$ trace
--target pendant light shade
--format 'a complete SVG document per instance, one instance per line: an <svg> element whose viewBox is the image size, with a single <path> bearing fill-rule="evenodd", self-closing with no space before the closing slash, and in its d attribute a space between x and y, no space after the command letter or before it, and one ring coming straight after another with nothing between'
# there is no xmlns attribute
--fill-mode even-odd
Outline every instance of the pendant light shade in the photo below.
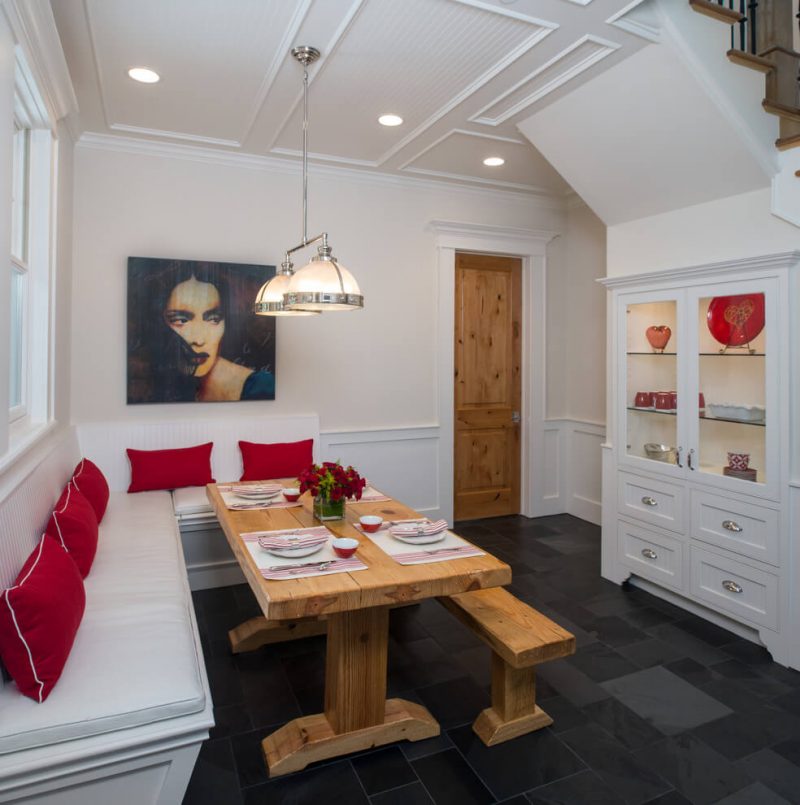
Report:
<svg viewBox="0 0 800 805"><path fill-rule="evenodd" d="M291 277L284 301L284 307L289 310L302 309L313 311L340 310L355 310L363 307L363 297L356 281L351 272L330 255L330 247L325 245L318 247L319 254Z"/></svg>
<svg viewBox="0 0 800 805"><path fill-rule="evenodd" d="M288 258L282 263L280 271L260 288L254 304L254 311L257 315L274 316L305 316L314 315L319 311L297 307L293 309L286 309L284 299L288 291L290 282L294 274L292 264Z"/></svg>

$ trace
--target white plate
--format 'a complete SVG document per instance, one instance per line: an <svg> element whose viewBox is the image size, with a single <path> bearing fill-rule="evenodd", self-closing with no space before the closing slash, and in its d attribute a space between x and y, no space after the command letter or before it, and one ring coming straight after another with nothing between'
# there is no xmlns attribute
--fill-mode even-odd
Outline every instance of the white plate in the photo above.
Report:
<svg viewBox="0 0 800 805"><path fill-rule="evenodd" d="M423 545L438 542L444 539L448 532L446 528L439 533L431 535L411 536L400 535L390 532L391 536L400 541L406 543Z"/></svg>
<svg viewBox="0 0 800 805"><path fill-rule="evenodd" d="M273 555L283 558L287 558L291 559L309 556L321 550L327 543L327 541L314 545L295 548L261 548Z"/></svg>
<svg viewBox="0 0 800 805"><path fill-rule="evenodd" d="M235 497L248 500L260 501L264 501L272 499L278 496L281 492L270 492L266 493L262 492L254 493L249 493L241 491L233 493Z"/></svg>

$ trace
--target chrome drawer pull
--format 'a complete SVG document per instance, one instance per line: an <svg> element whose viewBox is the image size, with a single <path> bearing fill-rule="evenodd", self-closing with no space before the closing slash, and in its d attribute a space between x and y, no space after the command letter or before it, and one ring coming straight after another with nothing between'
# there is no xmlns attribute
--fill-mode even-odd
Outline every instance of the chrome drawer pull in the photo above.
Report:
<svg viewBox="0 0 800 805"><path fill-rule="evenodd" d="M734 521L730 520L726 520L722 522L722 527L730 532L739 533L743 531L743 528Z"/></svg>
<svg viewBox="0 0 800 805"><path fill-rule="evenodd" d="M725 590L732 593L740 594L743 592L743 588L735 582L727 579L722 581L722 585Z"/></svg>
<svg viewBox="0 0 800 805"><path fill-rule="evenodd" d="M654 560L658 558L656 552L649 548L641 549L641 554L646 558L650 560Z"/></svg>
<svg viewBox="0 0 800 805"><path fill-rule="evenodd" d="M645 496L641 498L641 502L645 505L650 507L654 507L658 505L657 500L650 496Z"/></svg>

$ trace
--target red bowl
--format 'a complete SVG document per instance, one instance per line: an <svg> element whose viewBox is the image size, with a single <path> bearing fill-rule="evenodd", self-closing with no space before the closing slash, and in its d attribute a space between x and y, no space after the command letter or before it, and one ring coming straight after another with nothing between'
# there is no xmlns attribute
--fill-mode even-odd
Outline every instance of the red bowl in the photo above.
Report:
<svg viewBox="0 0 800 805"><path fill-rule="evenodd" d="M291 491L288 489L283 489L282 493L285 499L289 502L294 502L298 500L300 496L299 490L295 490Z"/></svg>
<svg viewBox="0 0 800 805"><path fill-rule="evenodd" d="M359 522L363 531L369 533L374 533L379 530L383 522L383 517L372 515L365 515L360 518Z"/></svg>
<svg viewBox="0 0 800 805"><path fill-rule="evenodd" d="M349 558L354 554L359 546L358 540L347 538L337 538L332 540L331 544L335 553L342 558Z"/></svg>

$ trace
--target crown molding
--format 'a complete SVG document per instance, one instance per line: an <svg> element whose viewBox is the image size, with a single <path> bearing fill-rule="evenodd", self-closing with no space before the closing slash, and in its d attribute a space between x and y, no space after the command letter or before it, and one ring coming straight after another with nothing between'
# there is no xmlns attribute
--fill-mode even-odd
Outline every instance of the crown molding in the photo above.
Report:
<svg viewBox="0 0 800 805"><path fill-rule="evenodd" d="M296 160L193 146L180 143L161 142L85 131L77 141L76 148L83 150L95 150L183 160L200 163L273 172L279 174L297 176L301 175L301 163ZM312 175L350 181L366 185L455 193L518 203L523 200L531 206L560 211L565 210L565 198L559 195L545 196L507 189L472 186L453 181L428 179L405 175L397 175L336 165L311 164L308 171Z"/></svg>
<svg viewBox="0 0 800 805"><path fill-rule="evenodd" d="M78 104L51 8L47 0L3 0L2 7L16 41L21 48L46 107L54 130L58 121L70 117L78 111ZM67 126L74 138L75 132L67 119Z"/></svg>
<svg viewBox="0 0 800 805"><path fill-rule="evenodd" d="M737 271L748 271L795 268L800 270L800 250L704 264L625 276L600 278L596 281L608 288L622 288L643 283L673 282L680 280L702 279L718 276L725 276Z"/></svg>
<svg viewBox="0 0 800 805"><path fill-rule="evenodd" d="M540 229L498 226L468 222L435 219L430 221L429 228L437 234L437 247L463 249L472 246L480 250L499 251L515 250L522 254L543 255L548 243L560 234L558 231Z"/></svg>

